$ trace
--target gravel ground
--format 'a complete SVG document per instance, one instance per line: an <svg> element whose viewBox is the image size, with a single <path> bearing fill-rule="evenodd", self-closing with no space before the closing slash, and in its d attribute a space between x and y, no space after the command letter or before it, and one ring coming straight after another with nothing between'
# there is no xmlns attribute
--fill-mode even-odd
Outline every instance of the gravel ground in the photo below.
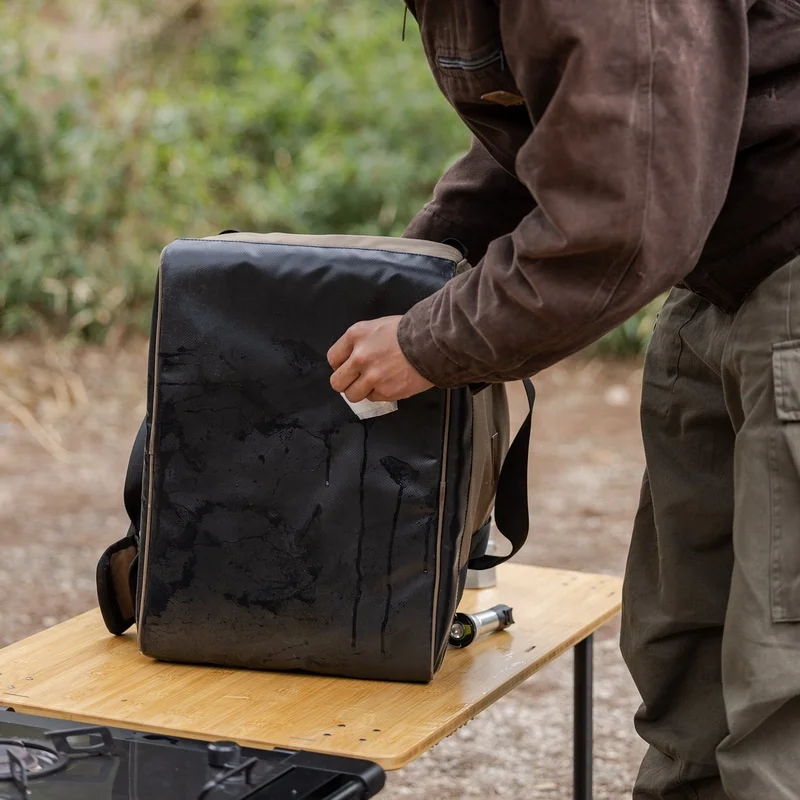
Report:
<svg viewBox="0 0 800 800"><path fill-rule="evenodd" d="M26 343L0 344L0 645L7 644L95 606L93 570L102 549L127 529L120 493L128 452L144 408L145 345L140 342L112 350L83 349L78 352ZM523 562L621 575L643 462L638 426L639 368L634 365L574 361L540 375L531 468L532 537L520 556ZM571 798L571 658L564 656L410 766L390 775L385 800L405 798ZM596 637L595 797L601 800L630 797L630 787L643 750L630 722L638 699L617 650L617 625L609 624ZM521 414L520 393L514 393L515 417Z"/></svg>

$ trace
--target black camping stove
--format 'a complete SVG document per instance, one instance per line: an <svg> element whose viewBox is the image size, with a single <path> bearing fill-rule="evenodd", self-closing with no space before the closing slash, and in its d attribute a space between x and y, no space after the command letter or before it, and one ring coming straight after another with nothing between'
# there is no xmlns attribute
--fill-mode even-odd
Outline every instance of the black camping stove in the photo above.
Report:
<svg viewBox="0 0 800 800"><path fill-rule="evenodd" d="M365 761L296 751L241 748L231 742L210 743L98 726L69 727L62 721L20 714L0 707L0 800L185 800L360 800L373 797L384 787L385 773L378 765Z"/></svg>

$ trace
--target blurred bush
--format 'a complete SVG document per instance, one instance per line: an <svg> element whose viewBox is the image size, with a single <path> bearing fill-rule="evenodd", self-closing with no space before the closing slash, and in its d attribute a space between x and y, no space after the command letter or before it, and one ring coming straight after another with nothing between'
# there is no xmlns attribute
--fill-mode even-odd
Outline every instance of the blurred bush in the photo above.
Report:
<svg viewBox="0 0 800 800"><path fill-rule="evenodd" d="M665 298L659 298L640 311L620 326L603 337L589 351L594 354L624 357L633 356L643 356L650 340L657 315Z"/></svg>
<svg viewBox="0 0 800 800"><path fill-rule="evenodd" d="M42 326L99 337L111 326L145 318L160 248L177 236L205 236L224 229L397 234L427 197L440 172L468 145L468 135L433 85L416 34L401 42L402 8L390 11L382 0L354 0L345 4L324 0L211 0L187 4L174 15L145 6L139 21L148 34L131 37L101 72L88 70L68 78L25 60L25 53L7 48L0 62L0 307L3 333L12 334Z"/></svg>
<svg viewBox="0 0 800 800"><path fill-rule="evenodd" d="M41 328L51 334L98 338L130 325L145 325L160 249L177 236L207 236L223 229L398 234L427 197L438 176L468 144L468 133L435 88L413 24L401 42L402 6L379 0L105 0L105 24L119 39L101 59L87 60L72 70L39 46L47 21L57 35L86 0L7 0L2 27L17 26L0 50L0 332L6 336ZM640 349L649 319L645 313L603 341L605 351L630 352Z"/></svg>

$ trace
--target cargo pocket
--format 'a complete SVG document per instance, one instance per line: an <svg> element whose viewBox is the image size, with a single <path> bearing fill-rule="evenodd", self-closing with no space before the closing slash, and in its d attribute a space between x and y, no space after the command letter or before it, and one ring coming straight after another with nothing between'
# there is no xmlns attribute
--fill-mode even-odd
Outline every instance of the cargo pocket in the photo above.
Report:
<svg viewBox="0 0 800 800"><path fill-rule="evenodd" d="M774 345L772 353L775 406L778 428L771 437L769 451L771 507L770 567L771 609L773 622L800 622L800 339Z"/></svg>

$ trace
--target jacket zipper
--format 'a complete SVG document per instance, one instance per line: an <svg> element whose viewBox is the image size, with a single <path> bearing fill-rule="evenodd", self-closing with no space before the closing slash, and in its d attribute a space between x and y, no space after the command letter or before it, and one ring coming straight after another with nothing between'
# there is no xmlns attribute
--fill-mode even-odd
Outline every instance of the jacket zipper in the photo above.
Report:
<svg viewBox="0 0 800 800"><path fill-rule="evenodd" d="M501 69L505 70L505 64L503 52L500 48L487 55L479 58L470 58L472 59L437 55L437 64L444 69L459 69L467 71L477 71L485 68L497 62L501 63Z"/></svg>

